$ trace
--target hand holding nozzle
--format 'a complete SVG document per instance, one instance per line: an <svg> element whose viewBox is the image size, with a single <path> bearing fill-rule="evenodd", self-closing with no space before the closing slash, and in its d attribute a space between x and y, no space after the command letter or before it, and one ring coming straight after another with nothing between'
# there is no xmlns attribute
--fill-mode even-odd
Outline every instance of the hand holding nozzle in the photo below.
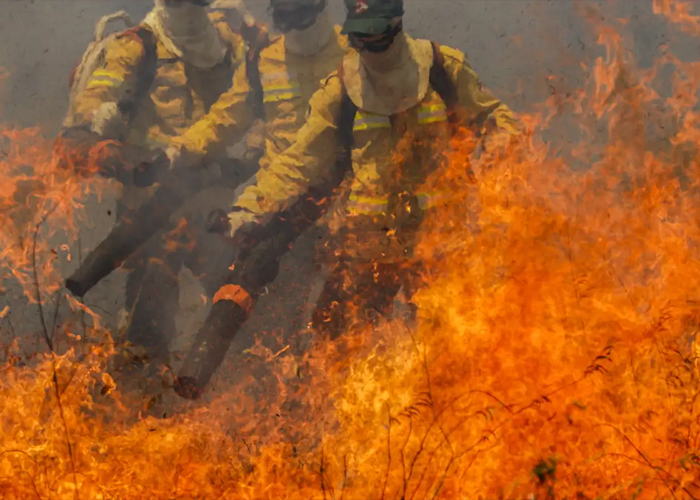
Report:
<svg viewBox="0 0 700 500"><path fill-rule="evenodd" d="M149 187L158 182L171 167L171 161L164 150L153 150L136 159L133 168L133 184L138 187Z"/></svg>
<svg viewBox="0 0 700 500"><path fill-rule="evenodd" d="M205 228L207 232L222 235L230 234L230 222L227 213L221 209L216 209L209 213L205 222Z"/></svg>
<svg viewBox="0 0 700 500"><path fill-rule="evenodd" d="M207 232L219 235L223 237L227 240L229 246L237 249L238 258L244 258L255 246L259 240L263 237L262 233L263 229L254 214L234 207L232 212L228 213L221 209L216 209L209 213L205 222L205 228Z"/></svg>

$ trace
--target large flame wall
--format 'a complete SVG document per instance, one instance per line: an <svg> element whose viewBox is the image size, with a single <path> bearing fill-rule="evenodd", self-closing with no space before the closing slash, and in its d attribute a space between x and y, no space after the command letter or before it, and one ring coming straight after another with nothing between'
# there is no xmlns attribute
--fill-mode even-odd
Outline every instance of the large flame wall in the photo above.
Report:
<svg viewBox="0 0 700 500"><path fill-rule="evenodd" d="M604 23L590 10L602 55L583 70L590 76L585 88L557 95L522 115L523 134L481 156L474 155L476 140L466 132L454 139L447 163L429 182L452 194L425 223L417 253L425 264L425 286L415 298L419 314L415 325L398 318L371 329L349 333L338 343L318 343L301 359L255 347L266 374L228 389L206 406L187 408L166 420L138 415L103 369L112 344L96 313L66 298L70 306L89 315L88 342L78 336L79 324L65 324L36 325L50 337L62 331L63 353L36 363L22 359L17 341L6 346L7 363L0 370L0 490L6 498L270 498L399 499L456 498L697 498L700 494L698 379L693 348L700 312L698 153L698 63L681 61L668 52L647 69L640 69L625 48L615 22ZM56 261L69 253L54 247L43 226L69 236L77 231L83 196L101 187L53 170L48 146L34 130L2 130L7 153L0 161L0 211L3 272L20 282L34 306L61 295ZM691 36L700 33L700 22L685 3L656 2L655 11ZM564 145L546 139L563 131L576 140ZM29 182L31 195L21 194Z"/></svg>

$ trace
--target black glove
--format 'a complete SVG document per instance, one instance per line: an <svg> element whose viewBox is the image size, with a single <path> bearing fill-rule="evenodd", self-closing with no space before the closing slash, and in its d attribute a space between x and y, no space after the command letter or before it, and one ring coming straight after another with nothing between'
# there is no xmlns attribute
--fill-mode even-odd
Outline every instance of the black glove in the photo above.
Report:
<svg viewBox="0 0 700 500"><path fill-rule="evenodd" d="M237 208L233 208L233 214L236 227L232 227L232 219L224 210L216 209L210 212L205 222L205 228L208 233L217 234L225 238L231 246L238 248L238 258L245 258L251 249L254 248L263 236L261 226L257 223L253 221L247 221L243 218L236 217Z"/></svg>
<svg viewBox="0 0 700 500"><path fill-rule="evenodd" d="M230 222L227 213L221 209L215 209L209 213L205 222L205 228L207 232L222 235L230 234Z"/></svg>
<svg viewBox="0 0 700 500"><path fill-rule="evenodd" d="M148 150L140 148L140 149L131 149L133 170L133 184L138 187L149 187L158 181L161 177L170 167L170 160L164 150Z"/></svg>

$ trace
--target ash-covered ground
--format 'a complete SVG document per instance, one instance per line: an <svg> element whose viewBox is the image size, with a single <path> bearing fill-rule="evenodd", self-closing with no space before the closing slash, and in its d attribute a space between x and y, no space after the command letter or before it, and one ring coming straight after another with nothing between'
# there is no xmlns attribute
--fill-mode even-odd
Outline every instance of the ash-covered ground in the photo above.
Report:
<svg viewBox="0 0 700 500"><path fill-rule="evenodd" d="M462 50L485 84L516 111L527 110L554 94L564 96L585 81L587 65L602 53L586 17L625 17L634 42L633 52L643 66L664 49L666 28L663 22L653 16L651 1L622 2L618 5L611 2L488 0L408 0L406 4L405 30L415 37L429 38ZM2 121L20 127L41 126L49 137L57 132L67 105L68 77L92 36L95 22L102 15L126 8L137 20L151 8L151 1L85 0L16 0L3 2L0 20L0 65L10 75L1 88ZM230 380L240 374L240 362L235 353L249 346L255 335L277 336L280 331L290 332L303 326L315 290L321 282L321 270L313 251L321 232L313 230L302 238L283 261L280 276L257 306L254 316L234 344L213 391L220 390L222 378ZM178 320L180 335L171 347L181 351L207 313L197 281L183 270L180 314ZM117 314L123 303L124 272L115 272L88 294L86 303L103 314L109 325L116 326ZM103 239L114 225L114 199L108 195L101 203L92 202L89 208L90 222L81 232L80 244L83 255ZM9 290L0 299L0 309L11 304L10 318L23 334L31 334L36 323L28 317L36 314L36 307L27 305ZM247 3L255 15L266 21L267 0L252 0ZM335 20L341 22L343 15L343 2L330 0ZM219 191L205 196L215 195L225 203L232 193ZM65 265L66 275L75 268L75 260ZM689 53L696 49L690 46L682 49Z"/></svg>

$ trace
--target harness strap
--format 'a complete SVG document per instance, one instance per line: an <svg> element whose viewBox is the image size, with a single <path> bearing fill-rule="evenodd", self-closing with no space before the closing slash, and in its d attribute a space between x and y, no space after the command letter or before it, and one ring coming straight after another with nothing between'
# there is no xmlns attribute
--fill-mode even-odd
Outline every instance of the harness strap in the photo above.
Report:
<svg viewBox="0 0 700 500"><path fill-rule="evenodd" d="M436 91L445 104L447 109L448 119L451 125L456 125L458 118L456 112L458 104L458 96L456 87L454 83L447 73L444 62L444 58L436 42L431 42L433 50L433 63L430 70L429 79L430 86Z"/></svg>
<svg viewBox="0 0 700 500"><path fill-rule="evenodd" d="M132 95L123 97L118 103L118 107L121 113L128 116L130 122L135 116L138 105L148 94L156 76L158 62L156 37L152 31L142 26L139 27L128 31L134 34L140 39L144 49L144 56L141 61L138 70L137 86Z"/></svg>
<svg viewBox="0 0 700 500"><path fill-rule="evenodd" d="M429 79L429 84L438 94L445 104L450 125L456 125L458 121L456 110L458 106L458 97L457 88L445 69L444 58L437 43L431 42L433 53L433 63L430 70ZM337 72L342 88L341 110L337 125L341 145L352 150L352 133L354 126L354 121L358 108L349 97L345 87L343 75L343 63L341 62Z"/></svg>
<svg viewBox="0 0 700 500"><path fill-rule="evenodd" d="M343 63L341 62L337 72L342 88L342 95L339 116L337 122L338 150L336 164L337 185L341 183L345 175L352 167L352 151L354 143L353 131L355 118L358 108L349 97L344 83L343 72ZM429 84L438 94L444 103L447 111L447 116L451 133L456 135L459 122L457 111L459 100L456 85L449 76L445 68L444 58L437 43L431 42L433 53L433 63L430 70L429 79Z"/></svg>
<svg viewBox="0 0 700 500"><path fill-rule="evenodd" d="M249 42L249 48L246 55L246 74L250 90L248 97L248 102L253 108L255 117L262 120L265 120L264 94L259 66L261 51L270 45L270 37L263 33L258 32L254 40Z"/></svg>
<svg viewBox="0 0 700 500"><path fill-rule="evenodd" d="M336 179L338 184L342 181L346 173L352 169L352 152L354 144L354 136L353 132L355 119L358 109L348 94L344 82L344 77L343 62L341 61L337 72L342 88L342 94L339 115L337 121L338 150L336 154Z"/></svg>
<svg viewBox="0 0 700 500"><path fill-rule="evenodd" d="M128 116L130 120L134 117L137 106L148 94L155 78L158 68L157 41L153 32L145 27L141 26L128 31L139 37L144 48L144 56L140 62L138 84L133 95L123 98L118 104L120 111ZM249 97L256 118L264 119L263 92L259 68L260 52L271 43L268 36L260 36L255 42L250 44L246 57L246 69L247 77L251 90Z"/></svg>

